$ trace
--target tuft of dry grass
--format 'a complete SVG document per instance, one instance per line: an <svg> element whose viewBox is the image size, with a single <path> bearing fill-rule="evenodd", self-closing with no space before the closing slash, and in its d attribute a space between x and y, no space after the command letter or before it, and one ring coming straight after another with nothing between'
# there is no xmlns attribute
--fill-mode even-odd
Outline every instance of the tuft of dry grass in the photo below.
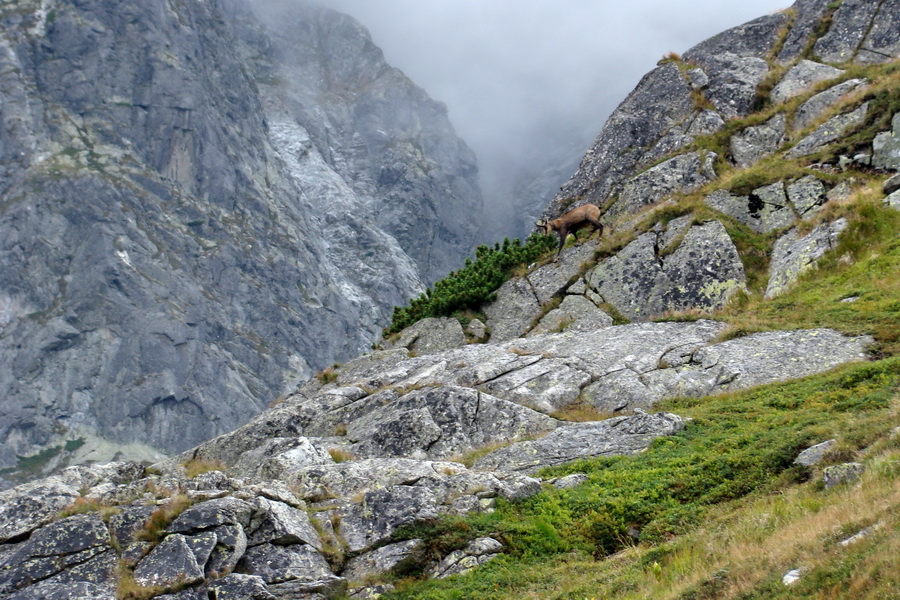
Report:
<svg viewBox="0 0 900 600"><path fill-rule="evenodd" d="M225 464L220 461L214 459L200 458L194 458L182 464L188 478L192 479L204 473L215 471L220 471L224 472L227 468Z"/></svg>
<svg viewBox="0 0 900 600"><path fill-rule="evenodd" d="M564 408L550 413L550 416L559 420L571 422L590 422L606 420L610 418L633 414L629 412L614 412L602 411L592 405L581 402L576 402Z"/></svg>
<svg viewBox="0 0 900 600"><path fill-rule="evenodd" d="M120 508L106 504L96 498L79 497L71 505L65 508L57 515L57 519L61 519L76 515L91 513L95 512L100 513L101 517L104 521L108 521L110 517L121 512Z"/></svg>
<svg viewBox="0 0 900 600"><path fill-rule="evenodd" d="M152 543L158 543L165 535L166 528L183 512L192 505L192 501L186 494L180 493L171 498L152 513L145 523L143 528L135 534L135 538L139 540L148 541Z"/></svg>
<svg viewBox="0 0 900 600"><path fill-rule="evenodd" d="M120 561L116 571L117 588L116 595L117 600L149 600L169 591L165 586L142 586L135 580L132 568L127 565L124 561Z"/></svg>

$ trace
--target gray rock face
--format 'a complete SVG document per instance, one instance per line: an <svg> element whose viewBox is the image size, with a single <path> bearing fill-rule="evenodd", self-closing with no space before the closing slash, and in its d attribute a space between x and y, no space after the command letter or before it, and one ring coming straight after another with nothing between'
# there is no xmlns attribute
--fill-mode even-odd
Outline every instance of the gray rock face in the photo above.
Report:
<svg viewBox="0 0 900 600"><path fill-rule="evenodd" d="M491 443L534 435L553 429L557 425L554 420L538 412L469 388L446 386L412 392L387 405L353 421L347 429L350 452L359 457L409 457L421 459L445 459Z"/></svg>
<svg viewBox="0 0 900 600"><path fill-rule="evenodd" d="M242 563L248 574L260 576L267 584L278 583L293 580L298 580L305 583L313 583L334 578L326 560L314 549L306 544L282 545L265 544L249 548L245 554Z"/></svg>
<svg viewBox="0 0 900 600"><path fill-rule="evenodd" d="M385 573L396 572L414 566L423 560L425 552L425 543L419 539L405 541L387 545L349 560L341 574L345 578L350 581L362 581L369 577L375 576Z"/></svg>
<svg viewBox="0 0 900 600"><path fill-rule="evenodd" d="M489 443L552 429L559 424L513 403L523 404L551 412L579 400L605 411L650 407L661 398L683 395L702 395L817 373L845 362L864 358L865 339L850 340L828 331L758 334L710 346L723 325L702 321L691 323L650 323L534 337L503 343L473 345L432 355L405 359L388 350L355 360L337 370L338 382L322 387L311 384L234 435L210 441L190 454L213 459L234 461L236 440L246 447L265 445L273 436L332 435L337 423L347 428L341 437L322 438L314 444L343 449L353 456L448 456ZM494 490L494 494L519 494L510 484L492 477L478 479L452 463L427 463L406 459L373 459L319 465L299 464L278 474L307 502L326 502L331 498L362 498L366 493L399 485L426 485L433 495L419 497L420 513L485 511L491 504L468 489ZM357 544L374 543L367 532L371 524L359 509L341 503L334 508L357 522ZM227 521L246 523L238 504ZM410 386L435 386L403 394L393 390ZM210 519L193 516L188 532ZM200 507L193 513L220 514Z"/></svg>
<svg viewBox="0 0 900 600"><path fill-rule="evenodd" d="M833 15L828 32L818 40L813 37L831 6L821 0L799 0L791 7L795 17L787 32L783 28L790 23L786 14L773 14L731 29L700 43L683 54L684 60L695 66L679 79L675 65L667 63L648 74L609 118L593 146L585 155L577 171L561 189L545 212L546 216L557 217L572 198L601 205L621 191L625 183L655 161L675 152L693 139L685 124L697 114L691 110L690 90L698 90L715 105L715 117L727 119L746 115L752 108L758 85L769 72L766 60L779 42L784 41L777 59L783 65L799 58L810 44L815 42L814 52L822 62L853 60L860 62L884 62L900 55L900 9L892 2L857 0L843 2ZM774 95L776 101L792 96L821 77L833 77L837 72L831 67L803 60L795 66ZM859 84L846 82L819 96L804 109L796 126L807 127L828 106ZM836 121L829 126L840 129L847 124ZM816 151L803 146L797 154Z"/></svg>
<svg viewBox="0 0 900 600"><path fill-rule="evenodd" d="M262 577L255 575L231 574L210 583L209 588L218 600L276 600L276 597L269 592Z"/></svg>
<svg viewBox="0 0 900 600"><path fill-rule="evenodd" d="M562 331L589 331L613 325L613 318L598 308L593 302L582 296L576 295L566 295L559 307L548 312L528 334L529 336Z"/></svg>
<svg viewBox="0 0 900 600"><path fill-rule="evenodd" d="M259 413L268 401L328 364L357 354L376 338L390 310L462 261L473 245L481 204L473 155L454 134L444 108L385 62L365 31L348 17L302 4L264 23L238 2L204 3L154 0L137 4L92 0L48 9L30 1L0 15L0 97L5 115L0 130L0 192L6 201L0 223L0 304L9 308L0 322L0 384L0 467L17 467L17 458L83 438L83 450L66 452L57 460L109 460L117 453L151 461L232 429Z"/></svg>
<svg viewBox="0 0 900 600"><path fill-rule="evenodd" d="M865 471L865 467L861 463L853 462L828 467L824 470L823 477L825 488L829 489L838 485L851 483L857 481Z"/></svg>
<svg viewBox="0 0 900 600"><path fill-rule="evenodd" d="M900 210L900 191L896 191L885 198L883 202L886 206L895 210Z"/></svg>
<svg viewBox="0 0 900 600"><path fill-rule="evenodd" d="M604 421L589 423L580 423L564 426L537 440L519 442L495 451L476 461L474 468L485 470L518 472L532 474L545 467L559 465L581 458L634 454L643 450L656 438L665 435L671 435L684 428L684 424L680 417L667 413L660 413L653 415L644 413L629 417L617 417Z"/></svg>
<svg viewBox="0 0 900 600"><path fill-rule="evenodd" d="M498 541L488 537L474 540L465 548L451 553L445 557L436 565L429 570L429 576L440 579L467 572L483 564L496 557L499 552L503 549L503 545Z"/></svg>
<svg viewBox="0 0 900 600"><path fill-rule="evenodd" d="M399 332L399 338L392 341L388 340L382 344L384 348L406 348L419 354L426 354L446 350L465 345L466 339L462 327L456 318L425 318Z"/></svg>
<svg viewBox="0 0 900 600"><path fill-rule="evenodd" d="M873 166L878 168L897 171L900 170L900 112L892 120L892 131L878 134L873 141Z"/></svg>
<svg viewBox="0 0 900 600"><path fill-rule="evenodd" d="M731 152L737 166L744 168L748 167L764 156L772 153L783 143L785 136L785 118L783 113L779 113L761 126L749 127L731 138Z"/></svg>
<svg viewBox="0 0 900 600"><path fill-rule="evenodd" d="M169 587L177 584L190 585L198 583L203 580L204 574L184 536L177 534L168 536L145 558L137 566L134 574L136 582L140 585L148 587L154 586Z"/></svg>
<svg viewBox="0 0 900 600"><path fill-rule="evenodd" d="M762 232L768 227L769 219L765 219L774 207L768 207L762 202L751 203L749 196L737 196L725 190L719 190L704 198L705 204L734 219L748 226L755 231Z"/></svg>
<svg viewBox="0 0 900 600"><path fill-rule="evenodd" d="M617 202L608 212L609 216L631 213L643 206L657 202L677 192L689 192L716 178L714 167L716 157L715 153L709 153L703 156L695 152L677 156L647 170L626 183Z"/></svg>
<svg viewBox="0 0 900 600"><path fill-rule="evenodd" d="M840 62L853 61L865 63L885 62L896 57L900 47L900 35L897 31L897 26L900 22L900 9L891 2L871 2L864 0L847 0L841 4L833 18L832 25L827 34L817 41L813 50L824 62Z"/></svg>
<svg viewBox="0 0 900 600"><path fill-rule="evenodd" d="M841 75L844 71L831 66L807 60L802 60L790 69L772 91L771 98L774 104L783 102L802 93L817 83L835 78Z"/></svg>
<svg viewBox="0 0 900 600"><path fill-rule="evenodd" d="M306 512L283 503L260 497L257 501L257 511L249 526L250 534L248 541L249 547L265 543L284 545L303 543L309 544L315 548L321 549L322 543Z"/></svg>
<svg viewBox="0 0 900 600"><path fill-rule="evenodd" d="M531 285L527 279L515 278L507 281L498 289L496 300L485 307L484 311L488 318L488 325L491 330L491 340L498 342L514 339L525 333L531 326L536 316L540 313L541 305Z"/></svg>
<svg viewBox="0 0 900 600"><path fill-rule="evenodd" d="M641 320L655 314L688 308L711 309L722 306L730 296L743 286L746 279L741 260L733 243L721 223L715 221L690 228L674 253L660 257L659 234L652 232L642 235L616 255L601 263L591 272L588 283L605 301L612 305L626 318Z"/></svg>
<svg viewBox="0 0 900 600"><path fill-rule="evenodd" d="M817 464L822 461L827 451L831 449L837 441L835 440L829 440L810 447L801 452L794 461L794 464L796 464L809 467Z"/></svg>
<svg viewBox="0 0 900 600"><path fill-rule="evenodd" d="M789 31L778 57L778 62L784 64L788 63L800 57L806 48L812 34L827 11L828 5L820 0L797 0L792 7L795 12L795 17L793 25Z"/></svg>
<svg viewBox="0 0 900 600"><path fill-rule="evenodd" d="M846 131L864 121L870 104L867 102L850 112L831 118L812 133L798 142L787 154L790 159L808 155L839 139Z"/></svg>
<svg viewBox="0 0 900 600"><path fill-rule="evenodd" d="M710 83L706 95L715 106L716 110L726 119L747 115L752 108L757 88L768 73L769 67L764 59L752 56L743 56L727 51L721 54L706 57L705 71L710 75Z"/></svg>
<svg viewBox="0 0 900 600"><path fill-rule="evenodd" d="M799 107L795 116L793 125L795 129L804 129L821 116L826 110L854 92L866 85L866 81L861 79L852 79L834 86L813 96Z"/></svg>
<svg viewBox="0 0 900 600"><path fill-rule="evenodd" d="M554 218L563 212L563 200L574 197L582 197L584 201L601 205L627 177L634 175L636 169L650 160L645 149L653 147L671 128L674 123L682 123L693 114L694 108L691 96L692 86L682 75L676 64L665 64L646 74L634 91L621 103L607 121L594 144L588 151L575 175L565 184L548 212Z"/></svg>
<svg viewBox="0 0 900 600"><path fill-rule="evenodd" d="M900 174L896 174L887 179L884 183L882 189L885 194L890 195L895 192L900 191Z"/></svg>
<svg viewBox="0 0 900 600"><path fill-rule="evenodd" d="M827 193L824 184L819 180L811 175L800 179L787 185L787 195L790 202L794 208L801 217L807 217L817 212L818 208L827 201Z"/></svg>
<svg viewBox="0 0 900 600"><path fill-rule="evenodd" d="M792 283L803 273L815 267L819 259L828 251L837 246L837 238L846 227L847 223L845 219L840 219L835 222L821 225L805 236L801 237L793 229L778 240L773 248L769 282L767 286L765 297L772 298L785 292Z"/></svg>

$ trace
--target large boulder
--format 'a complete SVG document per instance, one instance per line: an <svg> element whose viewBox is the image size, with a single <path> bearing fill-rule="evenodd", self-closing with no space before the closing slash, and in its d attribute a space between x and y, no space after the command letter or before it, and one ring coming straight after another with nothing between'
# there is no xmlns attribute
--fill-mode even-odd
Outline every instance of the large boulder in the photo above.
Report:
<svg viewBox="0 0 900 600"><path fill-rule="evenodd" d="M716 178L714 166L717 157L715 153L707 153L702 155L696 151L674 157L663 162L634 177L625 184L616 202L607 213L607 218L634 212L645 205L652 204L676 193L694 191L704 184Z"/></svg>
<svg viewBox="0 0 900 600"><path fill-rule="evenodd" d="M689 228L677 249L665 256L660 256L659 235L656 231L643 234L617 254L598 265L591 273L588 280L590 287L624 316L633 320L643 320L654 314L687 309L711 310L723 306L732 295L744 286L746 278L738 252L724 227L717 220Z"/></svg>
<svg viewBox="0 0 900 600"><path fill-rule="evenodd" d="M844 218L818 226L808 234L801 236L793 229L776 241L772 254L769 281L765 294L765 298L772 298L785 292L800 275L814 268L820 258L827 252L835 248L840 234L847 226L847 222Z"/></svg>
<svg viewBox="0 0 900 600"><path fill-rule="evenodd" d="M787 158L796 158L815 153L826 146L840 139L850 129L864 122L868 112L869 103L866 102L854 110L831 118L810 134L798 142L787 154Z"/></svg>
<svg viewBox="0 0 900 600"><path fill-rule="evenodd" d="M888 132L879 133L875 138L873 142L873 166L878 168L896 171L900 170L900 113L897 113L892 120L892 130Z"/></svg>
<svg viewBox="0 0 900 600"><path fill-rule="evenodd" d="M667 413L648 414L640 412L631 417L616 417L599 422L579 423L562 427L537 440L519 442L493 452L477 460L473 468L484 470L517 472L533 474L543 468L563 464L577 459L604 456L614 456L635 454L647 448L656 437L673 434L684 428L684 423L680 417Z"/></svg>
<svg viewBox="0 0 900 600"><path fill-rule="evenodd" d="M780 82L776 85L771 94L772 103L779 103L801 94L819 82L825 81L836 78L845 72L832 66L806 60L801 60L786 73Z"/></svg>

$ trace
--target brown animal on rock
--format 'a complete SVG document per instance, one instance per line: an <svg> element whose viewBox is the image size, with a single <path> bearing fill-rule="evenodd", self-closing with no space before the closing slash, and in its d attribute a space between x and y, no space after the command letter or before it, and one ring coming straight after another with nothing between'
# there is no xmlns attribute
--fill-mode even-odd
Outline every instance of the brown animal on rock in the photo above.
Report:
<svg viewBox="0 0 900 600"><path fill-rule="evenodd" d="M542 219L536 222L536 226L543 229L544 234L549 235L554 231L558 232L560 240L558 250L554 262L558 261L566 239L569 233L573 234L591 224L598 232L598 244L603 233L604 227L599 220L600 210L598 206L591 204L585 204L574 209L553 220Z"/></svg>

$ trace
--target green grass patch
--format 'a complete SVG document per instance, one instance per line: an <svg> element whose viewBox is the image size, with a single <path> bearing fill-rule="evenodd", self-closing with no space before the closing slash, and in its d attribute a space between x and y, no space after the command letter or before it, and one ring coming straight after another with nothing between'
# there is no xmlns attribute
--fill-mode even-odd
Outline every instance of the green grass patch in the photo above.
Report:
<svg viewBox="0 0 900 600"><path fill-rule="evenodd" d="M750 331L830 327L849 335L872 335L876 342L873 351L877 357L900 355L900 239L896 236L900 228L900 213L882 206L880 200L864 194L859 200L842 206L827 207L822 221L844 216L849 222L836 250L823 257L816 269L806 273L784 294L772 300L764 300L758 293L743 299L718 314L718 318L728 321L735 328ZM748 254L742 250L742 256L746 262ZM851 302L841 302L849 298L857 298Z"/></svg>
<svg viewBox="0 0 900 600"><path fill-rule="evenodd" d="M711 514L792 489L809 477L809 470L791 464L799 451L814 443L837 436L854 451L873 445L895 426L900 378L900 358L850 365L828 374L702 399L679 399L668 402L663 408L694 419L682 433L655 441L647 452L636 456L587 460L544 471L543 476L560 476L577 472L589 474L589 481L574 489L549 491L516 503L499 502L495 513L464 518L457 517L406 529L403 536L425 538L434 557L463 546L471 538L488 534L505 544L507 555L470 574L447 581L402 581L399 591L386 597L396 599L529 598L586 598L580 592L560 593L572 579L583 578L585 567L599 571L595 587L602 579L600 571L623 577L595 597L629 597L631 587L668 556L670 540L696 530ZM629 563L630 576L617 573L620 556L645 555L642 562ZM625 550L613 559L605 558Z"/></svg>

